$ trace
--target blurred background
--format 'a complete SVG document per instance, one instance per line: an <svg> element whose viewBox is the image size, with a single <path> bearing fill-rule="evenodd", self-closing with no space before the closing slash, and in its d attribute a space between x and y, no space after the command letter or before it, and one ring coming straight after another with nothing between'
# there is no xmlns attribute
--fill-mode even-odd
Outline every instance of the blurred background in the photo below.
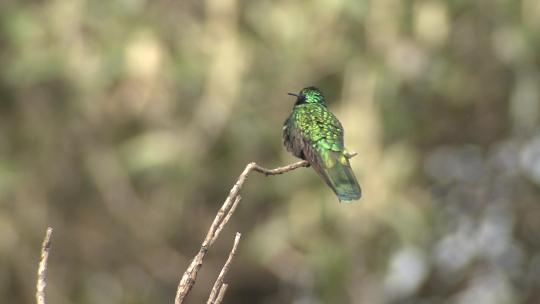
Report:
<svg viewBox="0 0 540 304"><path fill-rule="evenodd" d="M187 302L204 303L230 249L236 230L244 235L227 280L230 284L224 303L410 303L479 304L540 303L540 2L536 0L410 0L239 1L235 0L176 1L115 0L111 1L59 0L22 1L2 0L0 4L0 303L32 303L40 247L47 225L55 228L47 285L48 303L172 303L180 276L197 250L215 214L246 163L253 161L270 168L296 161L282 148L281 127L295 100L286 94L314 84L325 92L330 108L344 124L347 149L360 153L351 161L365 194L360 203L342 205L311 169L301 169L275 178L252 174L242 192L243 200L208 257Z"/></svg>

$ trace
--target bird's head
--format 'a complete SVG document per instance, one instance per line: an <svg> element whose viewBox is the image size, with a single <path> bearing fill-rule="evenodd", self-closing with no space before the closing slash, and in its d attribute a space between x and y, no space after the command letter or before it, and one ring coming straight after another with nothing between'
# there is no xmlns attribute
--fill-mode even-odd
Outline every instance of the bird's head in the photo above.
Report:
<svg viewBox="0 0 540 304"><path fill-rule="evenodd" d="M298 97L296 101L295 106L303 104L317 104L326 105L325 99L321 91L318 89L314 87L306 87L299 92L299 94L289 93L287 94Z"/></svg>

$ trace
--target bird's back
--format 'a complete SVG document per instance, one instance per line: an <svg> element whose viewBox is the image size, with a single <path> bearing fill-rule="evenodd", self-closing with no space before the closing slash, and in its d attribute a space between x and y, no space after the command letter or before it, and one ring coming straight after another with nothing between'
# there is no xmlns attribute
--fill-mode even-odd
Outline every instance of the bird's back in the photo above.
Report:
<svg viewBox="0 0 540 304"><path fill-rule="evenodd" d="M315 170L335 192L341 200L352 200L360 198L360 188L350 166L349 161L344 153L343 132L342 125L334 115L323 104L303 104L295 107L293 111L285 123L283 132L285 145L288 151L290 151L297 157L307 160Z"/></svg>

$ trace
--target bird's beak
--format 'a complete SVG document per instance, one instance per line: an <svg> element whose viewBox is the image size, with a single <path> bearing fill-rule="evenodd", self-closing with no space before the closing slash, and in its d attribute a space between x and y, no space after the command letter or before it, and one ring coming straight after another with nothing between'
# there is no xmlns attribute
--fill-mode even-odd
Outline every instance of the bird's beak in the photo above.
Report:
<svg viewBox="0 0 540 304"><path fill-rule="evenodd" d="M289 95L293 96L298 97L298 95L294 93L286 93Z"/></svg>

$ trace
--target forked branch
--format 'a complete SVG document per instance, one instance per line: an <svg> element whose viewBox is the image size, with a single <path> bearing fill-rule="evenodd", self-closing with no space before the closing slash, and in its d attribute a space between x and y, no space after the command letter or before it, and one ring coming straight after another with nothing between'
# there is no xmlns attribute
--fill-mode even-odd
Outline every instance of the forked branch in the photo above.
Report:
<svg viewBox="0 0 540 304"><path fill-rule="evenodd" d="M239 241L240 241L241 234L237 232L235 238L234 243L228 258L215 282L208 300L206 304L217 304L221 303L223 297L228 286L228 284L224 283L224 278L230 267L233 258L235 257Z"/></svg>
<svg viewBox="0 0 540 304"><path fill-rule="evenodd" d="M272 169L268 169L260 166L254 162L248 164L243 171L230 191L228 196L222 206L219 210L199 250L183 275L179 283L175 299L175 304L179 304L183 303L186 297L195 283L199 271L202 266L205 257L210 246L215 242L223 228L227 223L234 212L241 198L239 193L243 185L247 179L248 174L252 171L258 172L267 176L286 173L302 167L308 167L309 163L304 160L289 165ZM219 291L214 301L208 303L220 303L228 284L218 284ZM346 157L351 158L358 154L354 152L352 153L346 153ZM239 240L238 234L232 251L236 251L236 247Z"/></svg>

